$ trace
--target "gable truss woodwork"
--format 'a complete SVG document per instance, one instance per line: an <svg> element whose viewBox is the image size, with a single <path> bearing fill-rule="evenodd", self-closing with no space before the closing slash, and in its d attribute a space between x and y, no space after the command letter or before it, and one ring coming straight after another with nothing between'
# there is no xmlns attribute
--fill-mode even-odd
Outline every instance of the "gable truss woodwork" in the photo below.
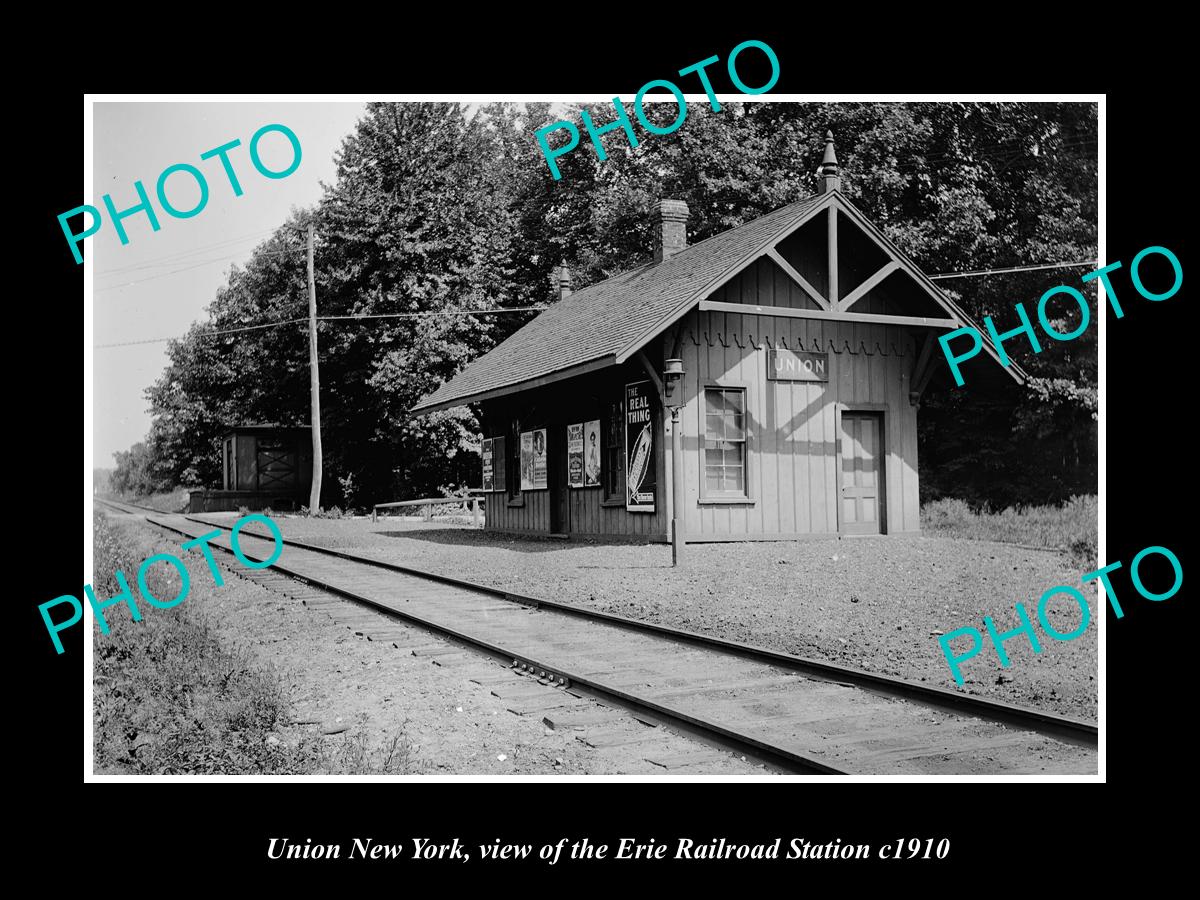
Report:
<svg viewBox="0 0 1200 900"><path fill-rule="evenodd" d="M826 311L831 310L831 305L828 299L809 282L777 251L776 247L772 246L766 251L766 255L770 257L797 285Z"/></svg>
<svg viewBox="0 0 1200 900"><path fill-rule="evenodd" d="M847 310L894 272L900 269L900 263L893 259L873 274L844 298L837 303L837 310Z"/></svg>

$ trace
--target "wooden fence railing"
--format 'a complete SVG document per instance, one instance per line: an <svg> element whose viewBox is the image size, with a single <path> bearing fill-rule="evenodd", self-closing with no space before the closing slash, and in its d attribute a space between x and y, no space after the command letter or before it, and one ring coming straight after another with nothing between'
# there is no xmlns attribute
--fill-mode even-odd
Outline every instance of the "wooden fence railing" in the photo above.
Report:
<svg viewBox="0 0 1200 900"><path fill-rule="evenodd" d="M482 515L481 504L486 502L486 497L469 496L471 497L444 497L380 503L374 505L372 516L373 521L378 521L378 510L400 508L419 507L424 519L431 521L434 514L434 507L445 506L453 507L465 514L469 511L474 525L478 526L482 524Z"/></svg>

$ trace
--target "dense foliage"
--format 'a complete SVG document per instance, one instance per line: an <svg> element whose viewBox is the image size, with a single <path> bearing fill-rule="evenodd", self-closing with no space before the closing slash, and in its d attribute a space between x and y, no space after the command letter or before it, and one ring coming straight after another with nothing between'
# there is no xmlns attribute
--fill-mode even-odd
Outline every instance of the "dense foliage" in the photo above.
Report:
<svg viewBox="0 0 1200 900"><path fill-rule="evenodd" d="M309 399L306 329L303 322L216 336L212 331L303 319L307 313L304 232L315 221L317 288L321 316L371 315L392 317L321 322L319 331L326 462L323 504L360 505L456 488L477 479L475 419L467 409L408 419L413 403L532 316L531 312L462 316L461 310L517 308L551 301L550 271L562 261L571 266L576 289L645 261L652 255L655 203L664 196L686 200L690 208L689 241L698 241L813 192L827 128L835 132L845 193L928 273L1091 259L1096 253L1096 109L1087 103L726 104L719 113L692 103L684 126L669 136L644 135L638 149L627 148L616 131L605 138L609 159L601 164L586 142L558 160L563 179L553 181L531 132L577 110L538 104L484 106L372 103L338 154L338 176L315 210L299 211L230 276L210 307L210 320L170 346L170 366L148 393L155 416L147 446L123 458L114 481L132 484L133 468L162 483L219 484L218 434L229 423L307 424ZM1050 343L1039 356L1013 345L1012 353L1035 377L1029 388L988 395L934 388L922 408L922 486L927 495L953 494L973 500L1041 502L1095 491L1096 330L1071 343ZM1076 267L941 282L974 317L993 313L1001 327L1013 322L1013 303L1032 305L1046 288L1078 279ZM673 105L650 113L673 119Z"/></svg>

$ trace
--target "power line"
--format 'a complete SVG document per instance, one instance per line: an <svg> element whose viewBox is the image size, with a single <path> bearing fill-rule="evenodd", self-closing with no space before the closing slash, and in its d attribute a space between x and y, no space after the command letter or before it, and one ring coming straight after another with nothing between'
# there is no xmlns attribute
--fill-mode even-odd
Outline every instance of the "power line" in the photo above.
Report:
<svg viewBox="0 0 1200 900"><path fill-rule="evenodd" d="M486 310L452 310L322 316L317 317L317 321L334 321L403 318L444 315L456 316L467 315L485 315L544 310L550 307L544 305ZM931 280L940 280L1041 270L1097 266L1093 260L1052 263L936 274L927 276ZM306 318L209 332L200 332L198 336L218 336L306 322ZM166 342L177 338L157 338L144 340L94 345L94 350Z"/></svg>
<svg viewBox="0 0 1200 900"><path fill-rule="evenodd" d="M98 287L94 289L96 293L132 286L167 277L207 265L241 257L246 251L242 251L235 253L199 262L167 272L161 273L137 280L120 284ZM293 251L258 251L257 256L281 256Z"/></svg>
<svg viewBox="0 0 1200 900"><path fill-rule="evenodd" d="M1096 266L1096 261L1079 261L1077 262L1065 262L991 269L951 273L943 273L927 276L932 280L958 278L1039 270Z"/></svg>
<svg viewBox="0 0 1200 900"><path fill-rule="evenodd" d="M168 254L139 263L116 267L95 273L97 277L137 270L175 264L184 261L184 258L212 250L221 249L236 243L261 237L276 231L277 227L273 227L245 235L191 248L191 249Z"/></svg>
<svg viewBox="0 0 1200 900"><path fill-rule="evenodd" d="M430 315L482 315L540 310L548 309L548 305L536 305L524 307L502 308L490 310L451 310L395 313L330 316L319 316L318 321L325 321L355 319L373 319L415 317Z"/></svg>
<svg viewBox="0 0 1200 900"><path fill-rule="evenodd" d="M404 318L443 315L485 315L544 310L549 307L543 305L487 310L451 310L374 314L323 316L317 317L317 321L333 321L365 319ZM214 331L197 332L196 337L212 337L303 323L307 323L308 319L295 319ZM167 342L179 338L168 337L97 345L93 345L93 349L102 349Z"/></svg>
<svg viewBox="0 0 1200 900"><path fill-rule="evenodd" d="M308 319L296 319L284 321L208 332L197 332L196 337L212 337L301 323L306 323ZM105 344L99 345L93 345L93 349L101 349L166 342L179 339L175 337L167 337Z"/></svg>

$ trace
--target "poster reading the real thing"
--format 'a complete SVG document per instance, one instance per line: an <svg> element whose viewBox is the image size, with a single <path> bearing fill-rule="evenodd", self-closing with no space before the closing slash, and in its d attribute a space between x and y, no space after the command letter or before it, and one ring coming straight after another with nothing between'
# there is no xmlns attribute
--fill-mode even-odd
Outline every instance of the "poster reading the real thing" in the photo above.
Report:
<svg viewBox="0 0 1200 900"><path fill-rule="evenodd" d="M628 511L655 512L655 468L653 454L653 434L650 392L650 385L647 380L626 385L625 441L627 466L627 486L626 507Z"/></svg>

